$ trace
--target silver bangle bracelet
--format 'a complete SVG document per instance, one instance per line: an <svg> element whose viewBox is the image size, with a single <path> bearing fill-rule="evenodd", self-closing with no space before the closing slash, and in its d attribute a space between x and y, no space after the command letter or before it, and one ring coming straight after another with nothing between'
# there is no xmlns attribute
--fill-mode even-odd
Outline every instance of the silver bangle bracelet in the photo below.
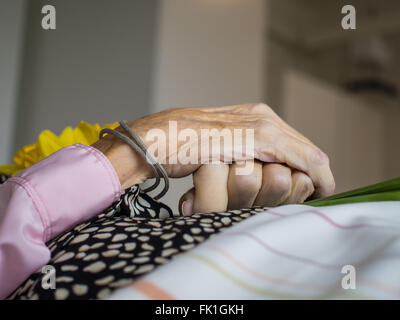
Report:
<svg viewBox="0 0 400 320"><path fill-rule="evenodd" d="M155 200L162 198L167 192L169 188L169 178L167 173L164 168L148 151L146 146L139 136L132 131L124 120L119 122L119 123L124 130L127 131L130 137L127 136L119 132L119 131L107 128L102 129L100 133L100 139L106 134L111 134L121 139L135 150L151 167L156 179L154 184L147 188L142 191L144 192L149 192L155 189L159 186L161 178L162 177L164 181L164 185L163 189L159 194L154 197Z"/></svg>

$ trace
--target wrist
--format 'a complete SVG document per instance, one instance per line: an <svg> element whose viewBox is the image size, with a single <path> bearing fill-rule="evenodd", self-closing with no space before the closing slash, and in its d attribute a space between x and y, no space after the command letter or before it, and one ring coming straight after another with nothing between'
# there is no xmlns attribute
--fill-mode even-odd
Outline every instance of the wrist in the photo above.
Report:
<svg viewBox="0 0 400 320"><path fill-rule="evenodd" d="M150 167L144 159L134 150L128 145L122 141L110 135L107 135L93 144L92 146L102 152L107 158L115 169L121 185L121 189L123 190L133 185L142 183L152 176L152 172Z"/></svg>

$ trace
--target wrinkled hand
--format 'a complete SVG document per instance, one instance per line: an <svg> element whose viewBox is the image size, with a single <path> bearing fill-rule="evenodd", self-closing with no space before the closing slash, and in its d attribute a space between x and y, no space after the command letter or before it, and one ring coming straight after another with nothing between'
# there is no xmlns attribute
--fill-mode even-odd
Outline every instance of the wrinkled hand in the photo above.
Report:
<svg viewBox="0 0 400 320"><path fill-rule="evenodd" d="M179 178L193 173L194 188L185 194L182 199L184 213L202 212L202 213L247 207L254 205L273 206L288 203L301 203L312 194L316 197L329 195L333 193L335 185L327 156L310 141L278 117L269 106L260 103L234 106L170 109L129 122L130 128L149 146L154 142L146 134L152 129L159 129L166 133L166 142L157 153L166 155L163 164L170 177ZM254 156L256 160L252 172L247 175L235 175L239 160L252 161L248 154L234 154L227 155L223 149L217 154L210 154L208 159L202 159L199 151L198 162L194 164L171 163L171 159L177 155L166 152L171 139L177 142L177 153L188 147L196 147L201 150L200 146L203 141L199 139L191 143L196 145L190 146L187 141L182 141L176 136L169 134L169 123L172 119L178 124L177 136L183 129L192 129L201 137L200 129L226 129L232 131L238 129L254 129ZM112 135L107 135L93 145L106 155L116 170L123 188L142 182L153 176L150 166L127 145ZM216 157L223 162L231 157L233 164L205 164ZM123 128L117 128L122 132Z"/></svg>

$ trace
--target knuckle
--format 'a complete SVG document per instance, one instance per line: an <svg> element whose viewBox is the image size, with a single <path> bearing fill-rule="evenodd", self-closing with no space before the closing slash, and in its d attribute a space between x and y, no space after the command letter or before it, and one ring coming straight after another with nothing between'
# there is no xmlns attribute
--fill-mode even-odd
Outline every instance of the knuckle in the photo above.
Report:
<svg viewBox="0 0 400 320"><path fill-rule="evenodd" d="M310 154L311 154L311 163L313 163L319 165L329 165L329 157L325 153L318 149L314 149Z"/></svg>
<svg viewBox="0 0 400 320"><path fill-rule="evenodd" d="M251 111L254 113L264 114L269 112L273 110L266 104L261 102L260 103L256 103L251 105Z"/></svg>
<svg viewBox="0 0 400 320"><path fill-rule="evenodd" d="M262 184L262 178L261 174L257 174L251 173L253 174L243 175L235 175L234 178L234 188L238 191L236 191L239 195L247 197L248 196L252 196L258 194L261 188Z"/></svg>
<svg viewBox="0 0 400 320"><path fill-rule="evenodd" d="M302 194L306 195L310 195L311 194L314 192L314 186L311 179L306 175L304 174L300 174L298 177L299 190Z"/></svg>
<svg viewBox="0 0 400 320"><path fill-rule="evenodd" d="M291 190L292 183L291 176L289 175L284 174L280 172L278 172L270 176L271 193L272 192L275 196L280 197L285 197L289 195Z"/></svg>
<svg viewBox="0 0 400 320"><path fill-rule="evenodd" d="M249 175L243 175L237 176L236 181L236 188L238 189L238 193L247 195L251 195L258 194L258 193L261 188L262 184L262 177L258 175L254 175L253 174Z"/></svg>

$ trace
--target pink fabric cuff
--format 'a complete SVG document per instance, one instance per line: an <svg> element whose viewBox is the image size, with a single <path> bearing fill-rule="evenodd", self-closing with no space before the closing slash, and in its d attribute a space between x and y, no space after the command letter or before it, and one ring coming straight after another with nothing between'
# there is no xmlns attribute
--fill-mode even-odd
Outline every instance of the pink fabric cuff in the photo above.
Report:
<svg viewBox="0 0 400 320"><path fill-rule="evenodd" d="M10 180L22 186L30 196L44 226L43 241L46 242L67 229L99 213L119 198L121 194L121 186L117 174L109 161L102 152L92 147L81 144L77 144L60 150L11 178Z"/></svg>

